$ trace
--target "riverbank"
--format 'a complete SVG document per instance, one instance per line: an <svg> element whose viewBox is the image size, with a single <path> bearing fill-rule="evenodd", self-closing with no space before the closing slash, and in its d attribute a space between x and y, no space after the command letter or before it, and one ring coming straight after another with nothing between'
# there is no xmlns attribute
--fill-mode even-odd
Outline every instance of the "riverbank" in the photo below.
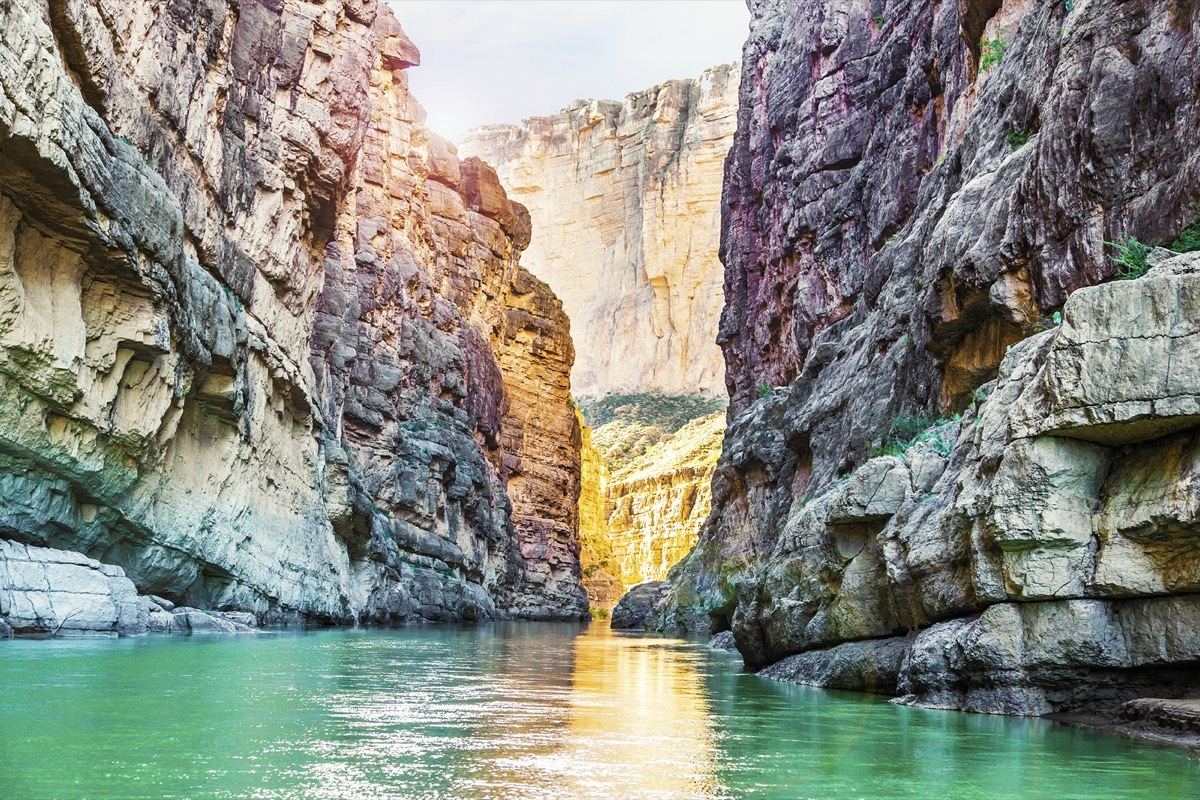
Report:
<svg viewBox="0 0 1200 800"><path fill-rule="evenodd" d="M1116 708L1092 713L1070 713L1050 715L1048 719L1108 732L1135 739L1180 747L1189 751L1193 758L1200 759L1200 698L1178 700L1147 698L1127 702Z"/></svg>

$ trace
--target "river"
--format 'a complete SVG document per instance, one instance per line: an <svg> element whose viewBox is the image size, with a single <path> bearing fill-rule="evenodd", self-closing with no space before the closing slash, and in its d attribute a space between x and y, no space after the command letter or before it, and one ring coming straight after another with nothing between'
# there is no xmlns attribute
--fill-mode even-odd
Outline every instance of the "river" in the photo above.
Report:
<svg viewBox="0 0 1200 800"><path fill-rule="evenodd" d="M7 798L453 798L908 798L1187 798L1200 796L1200 764L1182 751L1043 720L1000 718L897 707L879 698L778 684L741 672L739 659L695 642L614 634L604 626L509 623L474 628L453 626L263 634L239 637L160 637L0 642L0 797Z"/></svg>

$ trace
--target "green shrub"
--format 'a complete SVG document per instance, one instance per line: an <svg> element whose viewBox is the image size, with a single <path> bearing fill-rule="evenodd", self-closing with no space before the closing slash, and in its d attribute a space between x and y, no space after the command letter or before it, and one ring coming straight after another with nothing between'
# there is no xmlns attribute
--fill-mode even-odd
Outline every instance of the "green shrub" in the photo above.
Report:
<svg viewBox="0 0 1200 800"><path fill-rule="evenodd" d="M1131 236L1127 236L1120 242L1103 242L1114 249L1115 253L1108 257L1121 266L1116 275L1117 279L1130 280L1139 278L1145 275L1149 269L1148 257L1153 248L1157 246L1157 242L1143 243Z"/></svg>
<svg viewBox="0 0 1200 800"><path fill-rule="evenodd" d="M1171 249L1178 253L1186 253L1200 251L1200 204L1192 206L1195 214L1193 223L1183 230L1171 245Z"/></svg>
<svg viewBox="0 0 1200 800"><path fill-rule="evenodd" d="M593 619L599 621L609 619L610 613L607 609L599 608L590 608L589 610Z"/></svg>
<svg viewBox="0 0 1200 800"><path fill-rule="evenodd" d="M728 400L724 396L712 397L696 394L666 395L656 391L632 394L613 394L577 398L576 403L592 430L593 444L606 460L610 475L618 473L668 436L675 434L692 421L722 412L727 408Z"/></svg>
<svg viewBox="0 0 1200 800"><path fill-rule="evenodd" d="M940 455L949 455L954 443L952 439L944 438L944 434L936 429L961 419L961 414L938 418L922 415L897 414L887 424L880 444L873 448L870 453L871 458L887 455L902 457L907 450L918 443L927 443Z"/></svg>
<svg viewBox="0 0 1200 800"><path fill-rule="evenodd" d="M764 384L757 387L757 394L760 399L765 399L774 395L774 389L769 385Z"/></svg>
<svg viewBox="0 0 1200 800"><path fill-rule="evenodd" d="M1007 45L1003 40L996 38L995 39L983 40L980 44L980 50L981 56L979 68L980 73L986 72L994 65L1000 62L1003 58Z"/></svg>
<svg viewBox="0 0 1200 800"><path fill-rule="evenodd" d="M882 28L884 24L885 20L885 16L881 13L874 16L874 21L877 28Z"/></svg>
<svg viewBox="0 0 1200 800"><path fill-rule="evenodd" d="M1032 134L1018 131L1009 133L1006 139L1013 151L1017 151L1027 144Z"/></svg>

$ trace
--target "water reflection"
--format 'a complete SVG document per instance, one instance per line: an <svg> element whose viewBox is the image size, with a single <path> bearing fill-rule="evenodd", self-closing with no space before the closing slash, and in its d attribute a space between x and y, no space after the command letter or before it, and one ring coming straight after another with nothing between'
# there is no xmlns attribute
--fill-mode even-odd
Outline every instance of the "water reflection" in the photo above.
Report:
<svg viewBox="0 0 1200 800"><path fill-rule="evenodd" d="M736 661L699 643L615 635L603 627L513 624L475 629L450 627L229 638L0 643L0 798L443 798L640 798L952 797L957 798L1200 797L1200 767L1183 753L1036 720L1016 720L899 708L875 698L776 684L742 672Z"/></svg>

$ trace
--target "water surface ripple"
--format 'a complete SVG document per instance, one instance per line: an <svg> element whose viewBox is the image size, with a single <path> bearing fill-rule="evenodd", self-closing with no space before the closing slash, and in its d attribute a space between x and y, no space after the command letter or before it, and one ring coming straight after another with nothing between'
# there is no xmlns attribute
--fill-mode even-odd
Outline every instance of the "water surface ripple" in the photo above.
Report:
<svg viewBox="0 0 1200 800"><path fill-rule="evenodd" d="M1183 752L1053 723L900 708L873 697L781 685L742 673L737 659L693 642L612 634L606 627L511 623L476 628L437 627L225 637L0 642L0 798L41 798L489 798L592 798L643 799L766 798L1200 798L1200 765Z"/></svg>

